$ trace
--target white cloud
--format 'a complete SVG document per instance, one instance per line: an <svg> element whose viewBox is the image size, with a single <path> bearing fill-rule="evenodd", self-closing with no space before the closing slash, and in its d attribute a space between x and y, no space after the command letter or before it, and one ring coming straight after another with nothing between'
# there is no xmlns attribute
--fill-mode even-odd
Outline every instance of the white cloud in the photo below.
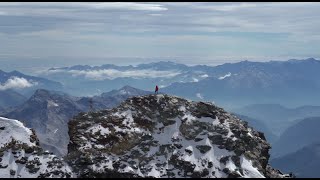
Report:
<svg viewBox="0 0 320 180"><path fill-rule="evenodd" d="M155 13L151 14L148 15L152 16L162 16L164 14L158 14Z"/></svg>
<svg viewBox="0 0 320 180"><path fill-rule="evenodd" d="M15 89L21 89L31 87L38 84L36 83L38 82L31 82L24 78L16 77L14 76L10 78L5 82L6 83L0 84L0 90Z"/></svg>
<svg viewBox="0 0 320 180"><path fill-rule="evenodd" d="M199 77L205 78L210 77L206 74L204 74Z"/></svg>
<svg viewBox="0 0 320 180"><path fill-rule="evenodd" d="M127 2L70 2L43 2L13 3L9 2L7 3L2 3L1 2L0 7L36 7L40 8L53 7L83 8L107 9L113 9L118 10L116 9L122 10L120 9L127 10L132 10L153 11L163 11L168 10L167 8L160 4L147 3Z"/></svg>
<svg viewBox="0 0 320 180"><path fill-rule="evenodd" d="M218 78L220 80L222 80L226 78L226 77L230 77L231 75L230 71L229 73L225 75Z"/></svg>
<svg viewBox="0 0 320 180"><path fill-rule="evenodd" d="M196 96L201 99L203 99L203 97L200 93L196 93Z"/></svg>
<svg viewBox="0 0 320 180"><path fill-rule="evenodd" d="M157 71L152 69L138 70L133 70L121 71L114 69L93 70L87 71L89 70L73 70L67 71L57 69L59 70L51 70L46 73L50 73L49 74L65 72L70 74L73 76L83 76L88 79L97 80L111 79L128 77L137 78L171 78L180 74L182 74L180 72L172 71Z"/></svg>
<svg viewBox="0 0 320 180"><path fill-rule="evenodd" d="M104 3L87 3L88 6L91 6L95 8L104 9L120 9L135 10L139 10L156 11L160 11L169 10L162 5L158 4L136 3L132 2L106 2Z"/></svg>
<svg viewBox="0 0 320 180"><path fill-rule="evenodd" d="M198 82L200 81L196 78L192 78L193 80L193 82Z"/></svg>
<svg viewBox="0 0 320 180"><path fill-rule="evenodd" d="M197 7L203 9L215 10L220 11L231 11L243 8L250 8L258 6L254 3L242 3L238 4L232 3L227 3L229 4L219 5L214 5L196 6Z"/></svg>

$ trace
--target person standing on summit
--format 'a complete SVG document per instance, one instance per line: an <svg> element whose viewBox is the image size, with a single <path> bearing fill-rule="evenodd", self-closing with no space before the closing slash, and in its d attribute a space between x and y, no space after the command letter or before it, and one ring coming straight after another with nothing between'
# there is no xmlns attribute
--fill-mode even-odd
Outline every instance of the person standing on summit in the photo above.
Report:
<svg viewBox="0 0 320 180"><path fill-rule="evenodd" d="M155 90L155 94L158 94L158 90L159 90L158 86L156 84Z"/></svg>

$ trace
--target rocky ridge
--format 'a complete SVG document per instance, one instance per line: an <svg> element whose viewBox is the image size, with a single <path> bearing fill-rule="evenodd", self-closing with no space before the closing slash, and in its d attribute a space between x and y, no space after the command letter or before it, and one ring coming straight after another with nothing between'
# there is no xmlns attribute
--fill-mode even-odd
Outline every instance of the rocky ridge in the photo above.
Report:
<svg viewBox="0 0 320 180"><path fill-rule="evenodd" d="M263 133L254 130L245 122L216 106L210 103L190 101L173 96L160 94L135 97L128 99L116 108L88 113L81 113L69 122L69 130L70 142L68 146L68 155L66 159L78 177L269 177L286 177L286 175L268 165L270 144L266 141Z"/></svg>

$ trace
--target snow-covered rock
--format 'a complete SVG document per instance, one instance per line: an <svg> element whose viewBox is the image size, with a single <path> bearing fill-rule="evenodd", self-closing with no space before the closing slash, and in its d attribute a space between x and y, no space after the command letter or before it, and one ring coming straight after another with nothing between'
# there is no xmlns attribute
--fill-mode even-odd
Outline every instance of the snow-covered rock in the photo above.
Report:
<svg viewBox="0 0 320 180"><path fill-rule="evenodd" d="M6 118L0 116L0 178L26 178L49 177L72 177L72 172L70 167L64 162L48 151L44 151L39 145L39 141L36 136L34 131L30 129L25 127L20 121Z"/></svg>
<svg viewBox="0 0 320 180"><path fill-rule="evenodd" d="M70 142L68 148L68 162L78 177L207 177L247 177L251 178L272 177L285 177L281 172L270 167L268 163L270 147L263 134L252 129L248 124L211 103L195 102L164 94L135 97L128 99L117 107L112 109L80 114L69 122L69 130Z"/></svg>

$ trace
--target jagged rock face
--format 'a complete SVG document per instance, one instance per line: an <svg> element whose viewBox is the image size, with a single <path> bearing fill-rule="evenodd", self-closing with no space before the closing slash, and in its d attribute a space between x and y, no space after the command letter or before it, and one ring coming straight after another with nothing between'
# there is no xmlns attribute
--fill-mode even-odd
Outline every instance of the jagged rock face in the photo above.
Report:
<svg viewBox="0 0 320 180"><path fill-rule="evenodd" d="M68 146L68 161L79 177L283 177L282 173L275 170L268 165L270 145L266 141L263 134L254 130L244 122L220 108L209 103L187 101L180 98L161 94L136 97L130 98L116 108L92 113L82 113L69 122L69 130L70 142Z"/></svg>
<svg viewBox="0 0 320 180"><path fill-rule="evenodd" d="M24 127L22 123L16 120L9 119L0 117L0 135L1 139L0 146L0 178L34 178L55 177L59 178L66 177L73 177L72 172L70 167L64 162L53 154L43 150L39 145L39 141L34 131Z"/></svg>
<svg viewBox="0 0 320 180"><path fill-rule="evenodd" d="M58 155L63 155L67 154L68 134L68 130L67 123L71 117L77 114L82 111L83 107L77 103L72 97L66 95L62 95L52 92L45 90L37 90L35 94L31 96L29 100L19 107L10 113L6 114L6 117L17 119L23 122L26 126L35 130L40 140L40 145L44 148L54 152Z"/></svg>

